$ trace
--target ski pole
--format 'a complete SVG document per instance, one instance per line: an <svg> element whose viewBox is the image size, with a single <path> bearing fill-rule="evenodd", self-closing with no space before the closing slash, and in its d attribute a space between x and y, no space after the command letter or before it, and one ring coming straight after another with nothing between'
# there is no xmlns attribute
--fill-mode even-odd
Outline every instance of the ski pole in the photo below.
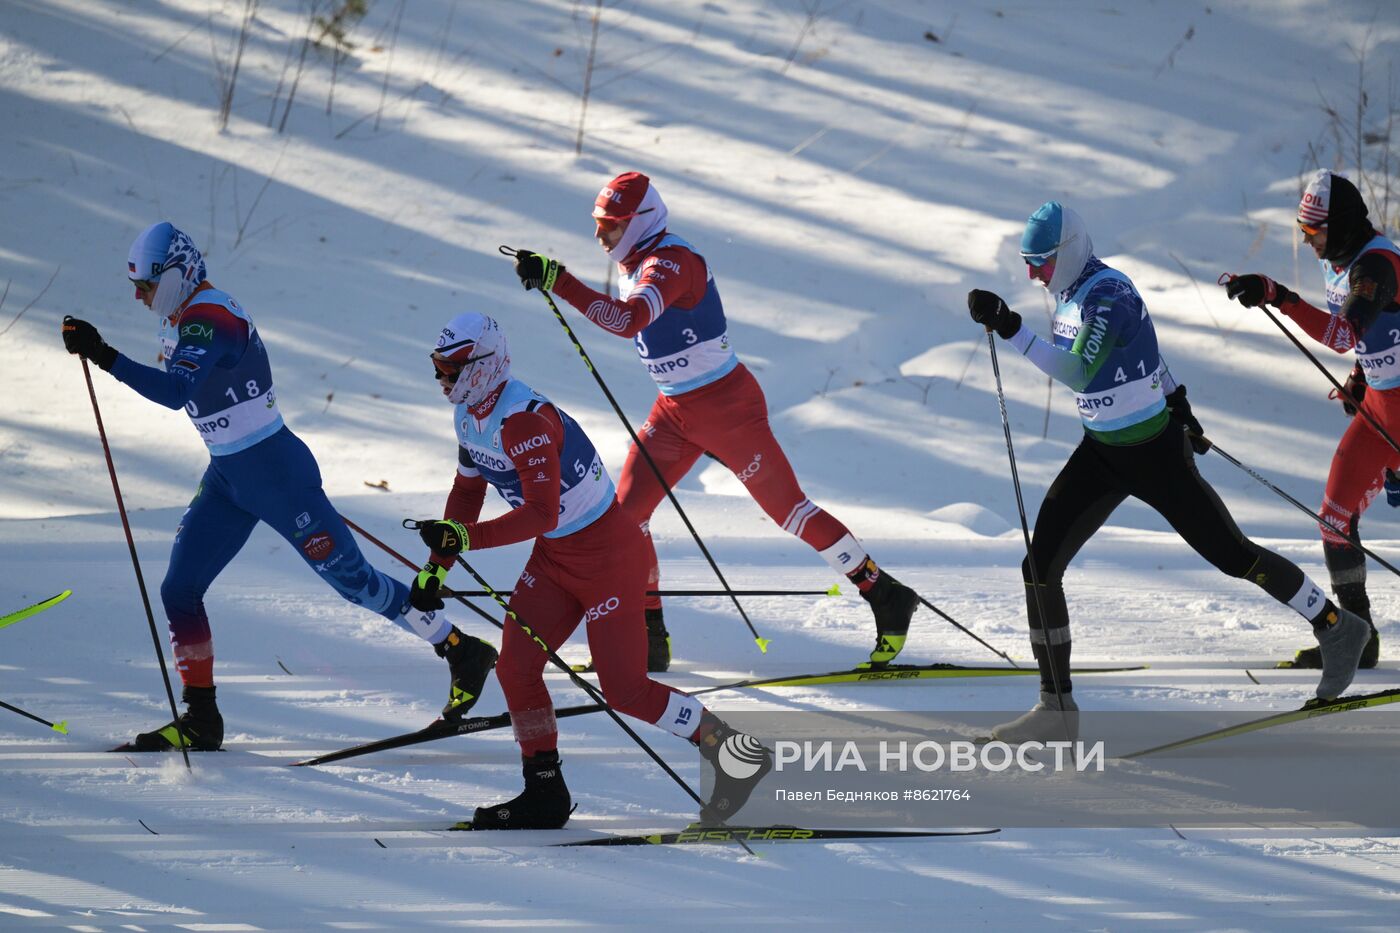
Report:
<svg viewBox="0 0 1400 933"><path fill-rule="evenodd" d="M697 804L703 810L706 804L693 789L633 730L620 717L598 690L572 670L547 643L537 636L524 621L520 619L505 600L459 554L456 561L469 572L486 594L490 595L505 611L508 617L518 625L522 632L544 651L552 664L569 676L571 680L602 708ZM417 567L411 561L349 519L341 516L347 526L411 569ZM504 624L477 607L469 603L462 596L457 596L458 601L472 609L504 632ZM410 527L410 520L405 520L404 527Z"/></svg>
<svg viewBox="0 0 1400 933"><path fill-rule="evenodd" d="M1195 435L1210 444L1210 449L1307 515L1316 523L1319 515L1263 476L1222 449L1218 445L1200 435ZM1359 536L1334 527L1329 524L1328 528L1345 539L1354 547L1386 569L1400 577L1400 570L1363 545L1359 540Z"/></svg>
<svg viewBox="0 0 1400 933"><path fill-rule="evenodd" d="M42 724L61 734L68 734L67 721L61 721L56 724L3 701L0 701L0 707L11 711L34 721Z"/></svg>
<svg viewBox="0 0 1400 933"><path fill-rule="evenodd" d="M73 594L71 590L66 589L60 593L33 605L0 617L0 628L4 628L37 614L63 601Z"/></svg>
<svg viewBox="0 0 1400 933"><path fill-rule="evenodd" d="M916 593L919 602L951 624L956 628L969 636L1005 660L1016 668L1020 667L1008 654L996 648L954 619L949 615L921 595Z"/></svg>
<svg viewBox="0 0 1400 933"><path fill-rule="evenodd" d="M541 293L571 342L626 429L636 448L648 465L684 524L751 633L761 652L766 654L771 640L761 637L738 601L735 591L730 587L722 572L681 505L659 467L643 444L566 319L549 293L540 288ZM514 257L520 252L503 245L498 250L503 255Z"/></svg>
<svg viewBox="0 0 1400 933"><path fill-rule="evenodd" d="M1396 452L1400 454L1400 446L1369 412L1335 378L1308 348L1304 346L1265 305L1261 304L1257 307L1273 322L1288 339L1323 375L1332 385L1340 397L1353 406L1378 433ZM1235 277L1229 273L1223 273L1218 280L1218 284L1224 285Z"/></svg>
<svg viewBox="0 0 1400 933"><path fill-rule="evenodd" d="M1059 679L1047 630L1048 619L1044 610L1040 585L1031 544L1031 540L1014 453L1014 449L993 332L991 328L987 326L986 333L994 375L1001 418L1003 426L1011 473L1026 552L1033 596L1041 623L1041 633L1045 640L1045 657L1060 710L1067 741L1073 742L1073 734L1061 699L1064 695Z"/></svg>
<svg viewBox="0 0 1400 933"><path fill-rule="evenodd" d="M86 358L80 357L82 367L119 513L124 531L144 608L173 718L178 721L179 716L160 641L124 505L113 460L103 424L98 403ZM187 769L192 770L185 741L181 741L180 748Z"/></svg>
<svg viewBox="0 0 1400 933"><path fill-rule="evenodd" d="M650 590L646 591L648 596L673 597L703 597L732 595L760 597L815 596L837 597L842 595L838 584L824 590L786 590L782 589L766 590L716 590L682 589ZM485 597L489 595L485 590L439 590L439 596ZM512 590L496 590L506 596L514 595Z"/></svg>

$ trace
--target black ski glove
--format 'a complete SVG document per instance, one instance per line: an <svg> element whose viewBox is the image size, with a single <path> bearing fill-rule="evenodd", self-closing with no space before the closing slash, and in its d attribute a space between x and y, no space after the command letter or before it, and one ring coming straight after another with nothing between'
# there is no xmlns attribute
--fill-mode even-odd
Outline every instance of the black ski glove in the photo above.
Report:
<svg viewBox="0 0 1400 933"><path fill-rule="evenodd" d="M1339 399L1342 403L1346 415L1350 417L1356 415L1357 407L1364 399L1367 389L1367 385L1363 371L1358 361L1343 386L1345 392L1341 393L1334 389L1329 393L1329 397Z"/></svg>
<svg viewBox="0 0 1400 933"><path fill-rule="evenodd" d="M1205 438L1202 426L1192 412L1187 396L1186 385L1178 384L1177 388L1167 395L1165 399L1171 419L1186 431L1192 448L1196 453L1202 455L1209 451L1212 442Z"/></svg>
<svg viewBox="0 0 1400 933"><path fill-rule="evenodd" d="M1245 307L1257 307L1264 304L1281 305L1286 301L1296 297L1290 290L1280 285L1270 278L1260 274L1247 274L1228 278L1225 283L1228 298L1236 300Z"/></svg>
<svg viewBox="0 0 1400 933"><path fill-rule="evenodd" d="M515 255L515 270L525 290L536 289L548 292L552 290L559 274L565 269L559 262L541 254L520 250Z"/></svg>
<svg viewBox="0 0 1400 933"><path fill-rule="evenodd" d="M1010 309L999 295L985 290L974 289L968 292L968 305L971 318L977 323L996 332L1003 340L1008 340L1019 331L1022 323L1021 316Z"/></svg>
<svg viewBox="0 0 1400 933"><path fill-rule="evenodd" d="M119 353L103 341L97 329L86 321L65 315L62 325L62 338L67 351L91 361L104 371L110 371Z"/></svg>
<svg viewBox="0 0 1400 933"><path fill-rule="evenodd" d="M415 609L425 612L442 610L445 604L439 593L449 569L430 559L413 580L408 601Z"/></svg>
<svg viewBox="0 0 1400 933"><path fill-rule="evenodd" d="M468 531L462 523L449 519L421 521L416 526L422 541L435 553L456 555L471 549Z"/></svg>

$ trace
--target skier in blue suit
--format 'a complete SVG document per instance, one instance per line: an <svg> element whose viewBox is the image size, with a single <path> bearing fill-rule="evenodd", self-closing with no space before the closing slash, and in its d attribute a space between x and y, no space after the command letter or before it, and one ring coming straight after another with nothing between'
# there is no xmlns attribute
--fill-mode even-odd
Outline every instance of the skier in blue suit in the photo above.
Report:
<svg viewBox="0 0 1400 933"><path fill-rule="evenodd" d="M72 317L64 318L62 334L66 350L90 361L149 400L173 410L184 409L209 450L211 461L178 527L161 593L187 710L170 724L136 737L131 750L162 751L184 746L197 750L217 750L222 745L223 723L215 701L212 636L202 598L215 578L245 544L257 522L264 521L290 543L316 574L348 601L379 614L426 641L449 663L453 683L444 717L462 717L474 703L498 655L489 644L460 632L443 613L441 599L386 576L368 562L322 489L319 468L309 448L283 423L266 350L249 314L233 297L210 284L203 259L191 238L166 221L149 227L132 243L126 268L137 299L157 314L161 368L141 365L104 342L94 325Z"/></svg>

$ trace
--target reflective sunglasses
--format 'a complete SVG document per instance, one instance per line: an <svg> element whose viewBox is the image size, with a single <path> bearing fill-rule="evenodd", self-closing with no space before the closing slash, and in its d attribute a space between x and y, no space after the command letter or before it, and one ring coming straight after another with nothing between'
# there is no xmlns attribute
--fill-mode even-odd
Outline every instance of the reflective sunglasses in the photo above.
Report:
<svg viewBox="0 0 1400 933"><path fill-rule="evenodd" d="M1055 257L1062 248L1075 240L1078 234L1074 234L1068 238L1057 243L1050 249L1043 252L1029 253L1023 251L1019 254L1027 264L1033 267L1039 268Z"/></svg>
<svg viewBox="0 0 1400 933"><path fill-rule="evenodd" d="M645 208L647 209L624 215L593 214L593 218L597 226L601 229L609 232L619 229L633 218L653 211L655 208Z"/></svg>
<svg viewBox="0 0 1400 933"><path fill-rule="evenodd" d="M476 356L470 356L462 360L455 360L444 357L439 351L435 351L430 355L435 369L435 378L442 379L447 379L455 382L466 366L494 355L495 351Z"/></svg>

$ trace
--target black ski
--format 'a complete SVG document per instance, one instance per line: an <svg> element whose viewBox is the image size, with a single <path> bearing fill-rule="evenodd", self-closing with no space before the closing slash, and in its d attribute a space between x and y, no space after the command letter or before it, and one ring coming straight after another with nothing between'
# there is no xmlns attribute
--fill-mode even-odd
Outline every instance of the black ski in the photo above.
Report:
<svg viewBox="0 0 1400 933"><path fill-rule="evenodd" d="M381 848L450 848L480 846L505 847L556 847L696 845L862 841L884 841L938 837L964 837L996 834L1000 829L944 830L895 830L813 829L790 826L690 828L678 831L623 835L584 830L478 830L408 837L376 836L373 841Z"/></svg>
<svg viewBox="0 0 1400 933"><path fill-rule="evenodd" d="M691 695L700 695L724 690L797 686L810 686L843 683L869 683L925 679L1039 675L1037 668L1015 668L1000 666L969 666L947 663L935 663L923 665L892 664L881 667L860 667L823 673L794 675L749 680L685 691ZM1138 671L1145 670L1146 666L1074 669L1072 674L1081 675Z"/></svg>
<svg viewBox="0 0 1400 933"><path fill-rule="evenodd" d="M404 747L459 735L466 735L510 726L511 715L507 712L493 716L483 717L471 717L460 720L450 720L438 719L419 730L357 745L292 763L296 767L320 765L377 752ZM603 707L597 704L589 704L555 710L556 719L602 711Z"/></svg>
<svg viewBox="0 0 1400 933"><path fill-rule="evenodd" d="M557 847L721 844L823 842L861 840L881 840L955 836L960 837L996 834L1000 829L926 831L815 829L792 827L719 827L690 829L674 832L625 836L613 836L552 844Z"/></svg>

